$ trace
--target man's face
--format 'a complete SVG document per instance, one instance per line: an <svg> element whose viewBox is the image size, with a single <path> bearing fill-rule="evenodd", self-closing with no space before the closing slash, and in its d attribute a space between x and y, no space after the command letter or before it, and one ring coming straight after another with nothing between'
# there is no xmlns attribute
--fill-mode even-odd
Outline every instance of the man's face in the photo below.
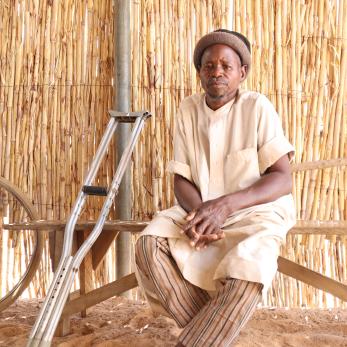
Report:
<svg viewBox="0 0 347 347"><path fill-rule="evenodd" d="M206 93L208 103L211 102L215 102L222 105L228 102L234 97L239 85L246 78L246 66L241 66L240 58L236 52L228 46L221 44L215 44L215 45L208 47L204 52L201 59L201 65L199 71L202 87Z"/></svg>

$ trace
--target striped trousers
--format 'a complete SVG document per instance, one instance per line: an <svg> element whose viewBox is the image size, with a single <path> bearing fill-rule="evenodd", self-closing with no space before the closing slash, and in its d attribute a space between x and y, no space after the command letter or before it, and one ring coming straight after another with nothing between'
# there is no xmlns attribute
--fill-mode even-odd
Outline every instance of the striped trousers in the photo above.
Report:
<svg viewBox="0 0 347 347"><path fill-rule="evenodd" d="M192 284L184 279L171 254L167 239L155 236L141 236L136 244L135 251L137 272L141 282L151 283L152 290L163 307L183 330L179 337L179 343L186 347L214 347L231 346L237 336L254 311L261 297L263 284L230 278L225 280L225 284L219 289L214 297L210 297L208 292Z"/></svg>

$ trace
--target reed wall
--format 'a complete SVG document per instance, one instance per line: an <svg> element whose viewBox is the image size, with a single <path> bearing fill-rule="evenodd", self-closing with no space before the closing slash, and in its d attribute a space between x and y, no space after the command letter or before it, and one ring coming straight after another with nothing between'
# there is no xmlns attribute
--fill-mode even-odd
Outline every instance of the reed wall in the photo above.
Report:
<svg viewBox="0 0 347 347"><path fill-rule="evenodd" d="M147 109L154 113L142 134L133 157L133 218L149 220L156 211L169 207L174 201L171 178L164 169L171 158L174 115L180 102L184 97L201 90L192 62L192 55L195 43L205 33L221 27L238 30L250 39L252 46L253 67L244 87L262 92L271 99L280 115L285 132L296 148L296 162L347 157L346 132L346 84L347 0L326 0L322 1L278 0L230 1L218 0L132 0L132 19L132 111ZM107 109L111 107L113 92L112 77L114 65L113 12L112 0L67 0L61 1L27 0L1 1L0 14L0 130L0 174L9 179L30 195L44 219L64 219L69 211L107 121ZM347 180L346 168L342 167L298 172L293 175L298 219L343 220L347 218L346 194ZM347 283L346 259L347 237L303 236L289 236L282 253L289 258L340 281ZM341 302L294 280L278 275L265 301L267 305L296 307L300 306L323 307L328 305L343 306ZM114 248L96 276L99 284L114 278ZM50 263L46 252L43 270L33 287L31 295L43 295ZM98 179L106 184L114 171L114 154L112 149ZM101 203L97 199L86 207L85 218L93 218Z"/></svg>
<svg viewBox="0 0 347 347"><path fill-rule="evenodd" d="M79 189L84 175L108 121L107 110L112 106L113 90L112 80L114 63L113 15L112 0L95 1L91 0L52 0L13 0L0 2L0 175L8 179L29 195L37 208L42 219L64 219L69 212ZM30 294L44 294L49 280L50 266L47 247L41 272ZM105 183L112 177L114 165L114 155L111 149L106 163L100 170L99 180ZM95 198L85 209L85 218L93 218L101 202ZM8 248L14 252L11 234L8 240Z"/></svg>

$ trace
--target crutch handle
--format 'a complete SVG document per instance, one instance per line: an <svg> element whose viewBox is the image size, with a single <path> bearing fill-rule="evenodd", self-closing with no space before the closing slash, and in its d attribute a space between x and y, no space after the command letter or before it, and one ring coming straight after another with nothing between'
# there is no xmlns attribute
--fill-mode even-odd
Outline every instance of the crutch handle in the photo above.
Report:
<svg viewBox="0 0 347 347"><path fill-rule="evenodd" d="M108 191L106 187L90 186L85 185L82 187L82 191L86 194L88 195L103 196L107 196Z"/></svg>

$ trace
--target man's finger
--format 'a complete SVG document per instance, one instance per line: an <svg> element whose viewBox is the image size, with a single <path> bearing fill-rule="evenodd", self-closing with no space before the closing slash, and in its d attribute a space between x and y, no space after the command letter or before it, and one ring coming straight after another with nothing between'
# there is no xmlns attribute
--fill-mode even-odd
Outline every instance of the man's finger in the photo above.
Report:
<svg viewBox="0 0 347 347"><path fill-rule="evenodd" d="M187 230L191 228L195 225L196 225L201 222L201 221L203 218L200 214L196 214L193 219L187 222L184 226L184 230Z"/></svg>
<svg viewBox="0 0 347 347"><path fill-rule="evenodd" d="M199 250L207 247L207 243L206 242L202 237L201 235L199 238L199 239L195 245L195 248L197 251L201 251Z"/></svg>
<svg viewBox="0 0 347 347"><path fill-rule="evenodd" d="M199 235L203 235L207 232L206 231L210 226L210 221L205 219L206 220L202 220L202 222L196 225L196 233Z"/></svg>
<svg viewBox="0 0 347 347"><path fill-rule="evenodd" d="M220 229L218 229L218 232L206 235L207 234L201 235L199 236L199 240L196 242L195 247L198 250L200 250L207 247L210 243L217 241L224 238L225 236L224 231L223 231Z"/></svg>
<svg viewBox="0 0 347 347"><path fill-rule="evenodd" d="M204 246L207 246L205 242L206 241L204 241L199 238L199 239L196 244L195 247L195 249L199 251L200 250L204 248L206 247Z"/></svg>
<svg viewBox="0 0 347 347"><path fill-rule="evenodd" d="M201 242L210 243L221 239L225 237L225 236L224 232L220 233L215 233L207 235L201 235L199 238L199 239Z"/></svg>
<svg viewBox="0 0 347 347"><path fill-rule="evenodd" d="M199 238L199 236L196 232L195 226L193 226L193 227L185 231L186 236L191 240L190 245L194 247Z"/></svg>
<svg viewBox="0 0 347 347"><path fill-rule="evenodd" d="M210 224L205 230L204 233L204 235L217 234L219 233L219 228L216 232L215 230L216 228L215 226Z"/></svg>
<svg viewBox="0 0 347 347"><path fill-rule="evenodd" d="M185 219L188 221L191 221L194 217L196 214L196 210L192 210L186 217Z"/></svg>

